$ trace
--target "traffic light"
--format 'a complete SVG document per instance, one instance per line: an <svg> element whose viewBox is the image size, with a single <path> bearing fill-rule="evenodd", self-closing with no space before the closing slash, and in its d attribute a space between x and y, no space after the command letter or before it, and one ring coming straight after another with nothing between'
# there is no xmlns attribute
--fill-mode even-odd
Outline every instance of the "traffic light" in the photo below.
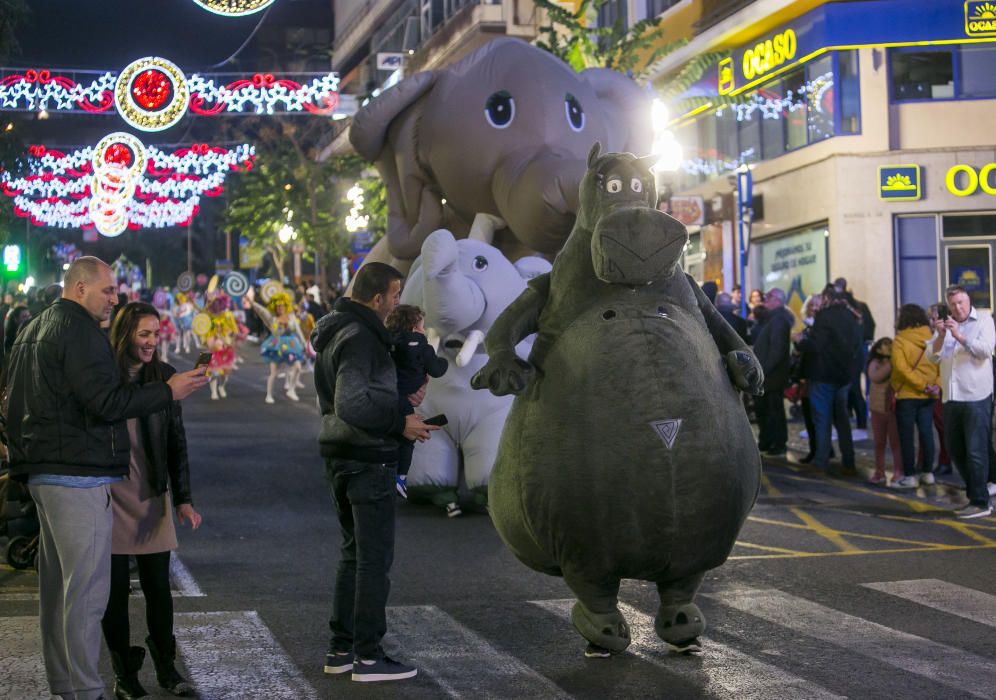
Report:
<svg viewBox="0 0 996 700"><path fill-rule="evenodd" d="M11 274L17 274L22 272L23 260L21 245L7 245L3 247L3 263L5 272Z"/></svg>

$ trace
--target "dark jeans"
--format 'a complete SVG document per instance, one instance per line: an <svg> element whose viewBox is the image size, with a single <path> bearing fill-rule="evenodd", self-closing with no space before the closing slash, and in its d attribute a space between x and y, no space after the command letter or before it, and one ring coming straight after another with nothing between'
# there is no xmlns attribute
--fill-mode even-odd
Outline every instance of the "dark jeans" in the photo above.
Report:
<svg viewBox="0 0 996 700"><path fill-rule="evenodd" d="M811 398L807 395L800 399L801 410L808 437L809 445L808 451L810 456L815 456L815 434L816 430L813 415ZM811 385L808 385L806 390L811 392Z"/></svg>
<svg viewBox="0 0 996 700"><path fill-rule="evenodd" d="M815 465L825 469L829 468L829 456L831 451L832 431L831 426L836 427L842 462L845 468L853 468L855 464L855 456L847 408L849 384L837 385L829 383L812 382L810 392L810 399L815 429Z"/></svg>
<svg viewBox="0 0 996 700"><path fill-rule="evenodd" d="M146 621L149 634L158 650L172 648L173 628L173 606L169 577L170 551L158 553L135 555L141 588L145 598ZM111 558L111 583L108 604L101 623L104 636L109 650L126 657L130 643L130 631L128 609L130 589L129 555L114 554Z"/></svg>
<svg viewBox="0 0 996 700"><path fill-rule="evenodd" d="M918 431L923 458L923 471L932 471L934 452L933 427L933 397L924 399L896 399L896 416L903 462L904 476L913 476L917 475L916 460L917 455L914 443L914 427Z"/></svg>
<svg viewBox="0 0 996 700"><path fill-rule="evenodd" d="M328 457L326 461L326 472L342 535L342 544L333 595L332 613L329 623L332 634L329 648L331 652L353 651L359 658L374 659L384 656L380 643L386 631L386 604L390 588L389 572L393 562L395 529L395 495L396 465L369 463Z"/></svg>
<svg viewBox="0 0 996 700"><path fill-rule="evenodd" d="M985 507L989 502L987 482L990 465L988 445L992 405L991 396L983 400L970 402L948 401L943 405L945 433L948 449L955 465L966 484L966 494L971 504Z"/></svg>
<svg viewBox="0 0 996 700"><path fill-rule="evenodd" d="M764 395L755 398L755 412L757 416L759 431L759 448L766 451L782 451L786 449L788 437L783 393L783 389L766 389Z"/></svg>
<svg viewBox="0 0 996 700"><path fill-rule="evenodd" d="M867 429L868 417L868 408L866 399L863 391L861 385L862 372L861 368L866 367L867 363L868 348L867 344L862 344L862 362L856 373L852 379L848 393L847 404L848 413L853 413L856 419L856 427L859 429ZM869 386L871 382L866 382Z"/></svg>
<svg viewBox="0 0 996 700"><path fill-rule="evenodd" d="M415 442L407 440L401 436L397 436L399 444L399 457L397 465L397 473L399 476L408 474L412 461Z"/></svg>

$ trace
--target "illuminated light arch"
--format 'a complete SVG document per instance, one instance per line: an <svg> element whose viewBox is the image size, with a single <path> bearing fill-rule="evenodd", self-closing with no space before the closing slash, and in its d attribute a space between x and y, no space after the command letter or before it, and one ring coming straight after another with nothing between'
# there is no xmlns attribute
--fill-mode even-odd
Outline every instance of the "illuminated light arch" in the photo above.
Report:
<svg viewBox="0 0 996 700"><path fill-rule="evenodd" d="M249 15L259 12L272 4L276 0L192 0L204 9L215 14L232 17Z"/></svg>
<svg viewBox="0 0 996 700"><path fill-rule="evenodd" d="M115 105L122 118L132 127L145 131L160 131L175 125L186 113L190 94L186 78L181 70L174 63L159 57L146 57L129 64L118 76L114 90Z"/></svg>

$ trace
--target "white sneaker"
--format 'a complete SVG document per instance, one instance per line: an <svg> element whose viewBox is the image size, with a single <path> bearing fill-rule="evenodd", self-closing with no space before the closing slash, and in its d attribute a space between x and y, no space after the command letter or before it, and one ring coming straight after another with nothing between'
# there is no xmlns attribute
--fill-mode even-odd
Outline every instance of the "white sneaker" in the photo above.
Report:
<svg viewBox="0 0 996 700"><path fill-rule="evenodd" d="M900 489L915 489L919 484L919 480L917 476L913 475L914 476L905 476L898 480L894 481L889 484L889 488Z"/></svg>
<svg viewBox="0 0 996 700"><path fill-rule="evenodd" d="M996 483L991 482L987 484L987 486L988 492L990 496L996 496Z"/></svg>
<svg viewBox="0 0 996 700"><path fill-rule="evenodd" d="M267 394L265 398L265 403L270 404L274 404L275 402L274 398L271 395Z"/></svg>
<svg viewBox="0 0 996 700"><path fill-rule="evenodd" d="M936 481L934 474L931 472L926 472L920 475L920 483L926 485L934 485Z"/></svg>
<svg viewBox="0 0 996 700"><path fill-rule="evenodd" d="M221 398L226 398L227 396L227 392L224 386L220 385L218 388L218 393Z"/></svg>
<svg viewBox="0 0 996 700"><path fill-rule="evenodd" d="M293 401L300 401L299 397L293 387L285 391L288 398Z"/></svg>
<svg viewBox="0 0 996 700"><path fill-rule="evenodd" d="M452 518L462 515L462 511L459 505L455 501L447 504L445 508L447 517Z"/></svg>
<svg viewBox="0 0 996 700"><path fill-rule="evenodd" d="M992 512L992 510L990 506L983 507L971 504L970 504L954 511L957 518L962 519L971 519L990 516Z"/></svg>

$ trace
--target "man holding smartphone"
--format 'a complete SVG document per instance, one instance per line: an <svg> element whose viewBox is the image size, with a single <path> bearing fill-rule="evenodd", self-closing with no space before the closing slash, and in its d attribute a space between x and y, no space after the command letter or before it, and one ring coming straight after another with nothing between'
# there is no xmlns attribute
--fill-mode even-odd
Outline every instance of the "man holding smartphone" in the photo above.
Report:
<svg viewBox="0 0 996 700"><path fill-rule="evenodd" d="M24 329L13 346L6 371L7 428L10 441L11 477L26 481L37 508L40 524L39 578L40 624L46 673L51 693L64 699L91 700L103 697L104 688L98 669L101 641L100 623L108 600L110 583L112 510L109 484L125 477L129 469L130 441L125 419L153 414L207 384L203 369L173 375L168 382L140 384L123 381L111 346L100 325L108 320L118 300L113 270L98 258L86 256L73 262L66 274L62 298L47 308Z"/></svg>

